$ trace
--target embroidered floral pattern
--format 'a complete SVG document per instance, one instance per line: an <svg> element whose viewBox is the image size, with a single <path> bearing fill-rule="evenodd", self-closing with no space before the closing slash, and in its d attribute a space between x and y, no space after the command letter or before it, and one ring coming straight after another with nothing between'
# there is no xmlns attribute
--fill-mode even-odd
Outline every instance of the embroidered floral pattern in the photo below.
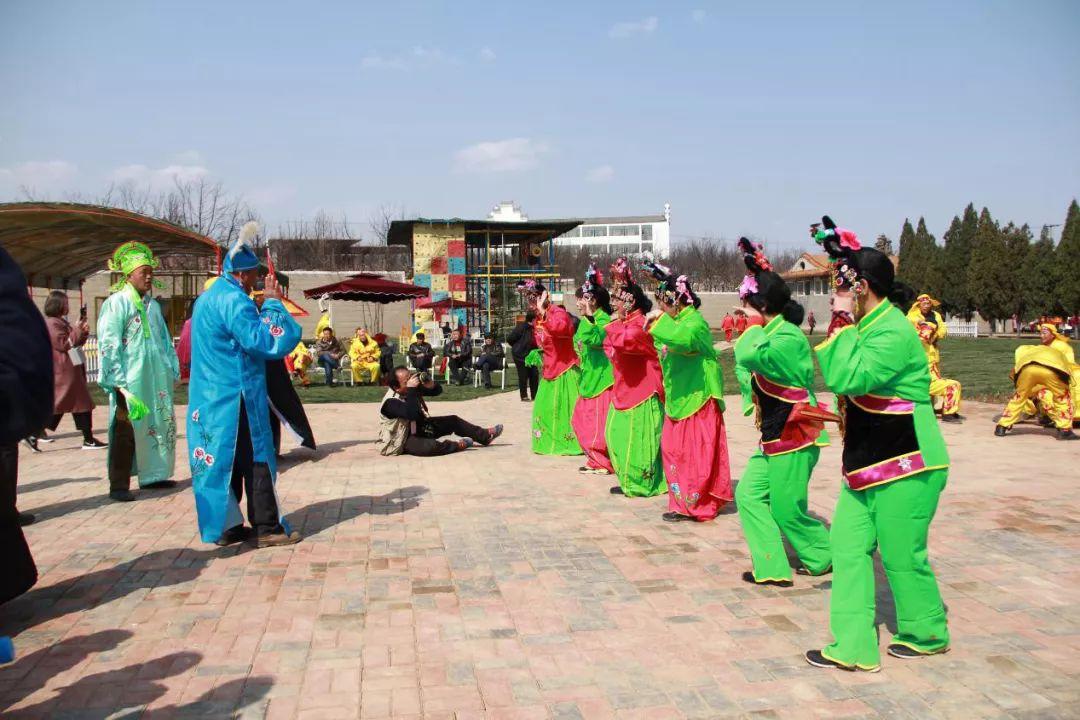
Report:
<svg viewBox="0 0 1080 720"><path fill-rule="evenodd" d="M280 326L274 325L270 325L270 334L274 337L281 337L284 333L284 329Z"/></svg>

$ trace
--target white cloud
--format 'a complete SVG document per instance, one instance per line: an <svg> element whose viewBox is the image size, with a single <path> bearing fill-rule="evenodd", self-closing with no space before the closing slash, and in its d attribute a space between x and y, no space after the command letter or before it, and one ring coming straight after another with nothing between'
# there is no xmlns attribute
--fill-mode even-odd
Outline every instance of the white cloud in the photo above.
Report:
<svg viewBox="0 0 1080 720"><path fill-rule="evenodd" d="M548 145L525 138L512 138L504 140L481 142L464 148L455 153L455 173L492 173L524 171L533 168L538 164L540 157L549 151Z"/></svg>
<svg viewBox="0 0 1080 720"><path fill-rule="evenodd" d="M691 14L692 20L696 23L702 23L705 19L707 15L706 11L703 9L694 9Z"/></svg>
<svg viewBox="0 0 1080 720"><path fill-rule="evenodd" d="M69 185L78 173L76 164L61 160L29 161L0 168L0 198L13 198L23 187L35 195L53 193L70 189Z"/></svg>
<svg viewBox="0 0 1080 720"><path fill-rule="evenodd" d="M195 150L187 150L177 154L173 159L173 162L180 165L188 165L192 166L201 165L205 165L205 160L199 151Z"/></svg>
<svg viewBox="0 0 1080 720"><path fill-rule="evenodd" d="M610 38L617 39L623 39L641 35L650 35L658 28L658 18L655 16L651 16L638 21L620 22L611 26L608 33Z"/></svg>
<svg viewBox="0 0 1080 720"><path fill-rule="evenodd" d="M246 193L246 199L250 201L254 206L259 207L274 206L293 199L297 195L298 189L296 186L285 184L272 184L272 185L256 187Z"/></svg>
<svg viewBox="0 0 1080 720"><path fill-rule="evenodd" d="M114 182L125 183L129 182L141 185L148 185L152 188L163 189L171 186L177 182L184 183L194 181L209 174L208 169L202 165L171 164L161 168L154 169L142 164L129 164L118 168L113 171L111 178Z"/></svg>
<svg viewBox="0 0 1080 720"><path fill-rule="evenodd" d="M479 54L480 59L485 62L491 62L495 61L497 57L495 52L489 47L486 46L480 49Z"/></svg>
<svg viewBox="0 0 1080 720"><path fill-rule="evenodd" d="M383 69L392 70L406 70L432 67L442 65L455 65L461 62L456 56L444 52L441 48L431 46L415 45L407 53L395 55L383 55L377 52L370 52L363 57L360 64L362 69L377 70Z"/></svg>
<svg viewBox="0 0 1080 720"><path fill-rule="evenodd" d="M378 53L370 53L361 60L361 67L365 69L386 69L401 70L406 68L404 61L399 58L390 58L384 57Z"/></svg>
<svg viewBox="0 0 1080 720"><path fill-rule="evenodd" d="M614 168L610 165L600 165L589 170L586 176L586 181L593 183L606 183L612 180L615 174Z"/></svg>

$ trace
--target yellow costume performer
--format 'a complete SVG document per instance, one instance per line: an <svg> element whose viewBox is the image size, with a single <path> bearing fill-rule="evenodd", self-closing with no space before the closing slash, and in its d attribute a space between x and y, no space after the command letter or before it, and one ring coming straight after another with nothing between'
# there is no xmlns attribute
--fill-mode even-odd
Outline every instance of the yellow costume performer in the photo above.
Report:
<svg viewBox="0 0 1080 720"><path fill-rule="evenodd" d="M354 337L349 347L350 365L354 382L364 382L365 375L369 376L371 383L375 384L379 382L380 374L380 349L376 341L364 332Z"/></svg>
<svg viewBox="0 0 1080 720"><path fill-rule="evenodd" d="M920 294L907 314L907 318L915 327L919 335L928 362L930 374L930 395L936 409L940 409L943 421L956 422L960 420L961 384L958 380L943 378L940 369L940 353L937 343L946 336L947 332L943 318L936 308L940 306L940 302L925 294Z"/></svg>
<svg viewBox="0 0 1080 720"><path fill-rule="evenodd" d="M1036 402L1057 429L1059 439L1071 440L1079 437L1071 430L1074 413L1073 401L1070 391L1070 381L1074 366L1061 351L1048 344L1033 346L1022 346L1016 349L1014 367L1012 374L1015 384L1015 392L1005 408L995 430L995 435L1003 437L1024 414L1033 412Z"/></svg>
<svg viewBox="0 0 1080 720"><path fill-rule="evenodd" d="M303 342L299 342L290 355L293 371L301 381L303 386L310 386L310 381L307 375L307 369L313 362L310 352Z"/></svg>
<svg viewBox="0 0 1080 720"><path fill-rule="evenodd" d="M1045 323L1040 326L1040 331L1044 329L1050 333L1053 338L1049 343L1049 347L1058 350L1064 357L1069 370L1071 380L1070 385L1070 393L1073 410L1073 423L1080 422L1080 364L1076 363L1073 349L1066 336L1062 335L1053 324Z"/></svg>

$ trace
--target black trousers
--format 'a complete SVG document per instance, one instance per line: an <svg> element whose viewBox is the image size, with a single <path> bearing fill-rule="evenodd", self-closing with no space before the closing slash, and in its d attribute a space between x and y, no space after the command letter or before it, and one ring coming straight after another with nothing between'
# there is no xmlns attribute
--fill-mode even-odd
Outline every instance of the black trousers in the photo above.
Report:
<svg viewBox="0 0 1080 720"><path fill-rule="evenodd" d="M475 361L474 368L481 371L482 381L485 387L491 386L491 371L501 369L502 365L501 359L494 357L484 355Z"/></svg>
<svg viewBox="0 0 1080 720"><path fill-rule="evenodd" d="M539 383L539 375L538 368L527 366L523 360L519 360L515 358L514 362L517 372L519 391L521 399L531 398L535 399Z"/></svg>
<svg viewBox="0 0 1080 720"><path fill-rule="evenodd" d="M93 439L92 432L92 414L89 410L85 412L71 413L76 427L82 433L84 441L88 442ZM50 431L55 431L64 414L54 414L50 423L47 427Z"/></svg>
<svg viewBox="0 0 1080 720"><path fill-rule="evenodd" d="M451 434L469 438L479 443L490 442L491 436L488 430L472 424L455 415L424 418L418 424L417 433L409 436L404 443L403 453L420 456L435 456L448 454L457 451L459 446L454 442L439 439Z"/></svg>
<svg viewBox="0 0 1080 720"><path fill-rule="evenodd" d="M3 571L0 575L0 604L24 593L37 582L37 570L18 519L18 512L16 506L16 491L18 468L18 443L0 445L0 554L3 558Z"/></svg>
<svg viewBox="0 0 1080 720"><path fill-rule="evenodd" d="M468 370L471 366L471 358L467 358L459 359L451 357L448 361L451 382L457 381L459 384L463 385L467 382Z"/></svg>
<svg viewBox="0 0 1080 720"><path fill-rule="evenodd" d="M414 369L417 371L429 371L432 366L432 356L424 356L410 357Z"/></svg>
<svg viewBox="0 0 1080 720"><path fill-rule="evenodd" d="M135 451L134 430L129 418L125 397L122 393L116 391L116 410L108 454L108 474L110 491L116 491L129 490Z"/></svg>
<svg viewBox="0 0 1080 720"><path fill-rule="evenodd" d="M239 425L231 479L231 491L239 504L246 493L247 500L247 519L258 535L281 533L283 529L279 522L279 513L273 483L273 479L268 464L254 461L254 453L246 409L241 399Z"/></svg>

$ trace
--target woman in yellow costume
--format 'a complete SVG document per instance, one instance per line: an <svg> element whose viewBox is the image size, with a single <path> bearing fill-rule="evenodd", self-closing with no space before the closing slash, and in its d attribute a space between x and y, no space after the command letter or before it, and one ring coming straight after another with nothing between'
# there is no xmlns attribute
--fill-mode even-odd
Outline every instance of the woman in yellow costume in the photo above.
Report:
<svg viewBox="0 0 1080 720"><path fill-rule="evenodd" d="M377 384L380 376L380 349L376 341L369 336L365 328L359 327L349 347L350 364L353 382L363 383L365 375L369 376L372 384Z"/></svg>
<svg viewBox="0 0 1080 720"><path fill-rule="evenodd" d="M946 336L947 330L943 319L937 309L941 303L925 293L920 295L907 313L907 318L916 328L928 361L930 376L930 395L936 406L940 403L941 420L947 422L961 422L962 418L959 413L961 400L961 384L958 380L942 378L940 367L940 352L937 343Z"/></svg>
<svg viewBox="0 0 1080 720"><path fill-rule="evenodd" d="M1076 385L1080 379L1071 346L1051 323L1040 324L1041 345L1017 347L1012 375L1017 390L1007 404L995 429L995 436L1003 437L1024 414L1033 414L1036 403L1057 430L1058 440L1073 440L1080 439L1071 429L1076 411L1074 403Z"/></svg>

